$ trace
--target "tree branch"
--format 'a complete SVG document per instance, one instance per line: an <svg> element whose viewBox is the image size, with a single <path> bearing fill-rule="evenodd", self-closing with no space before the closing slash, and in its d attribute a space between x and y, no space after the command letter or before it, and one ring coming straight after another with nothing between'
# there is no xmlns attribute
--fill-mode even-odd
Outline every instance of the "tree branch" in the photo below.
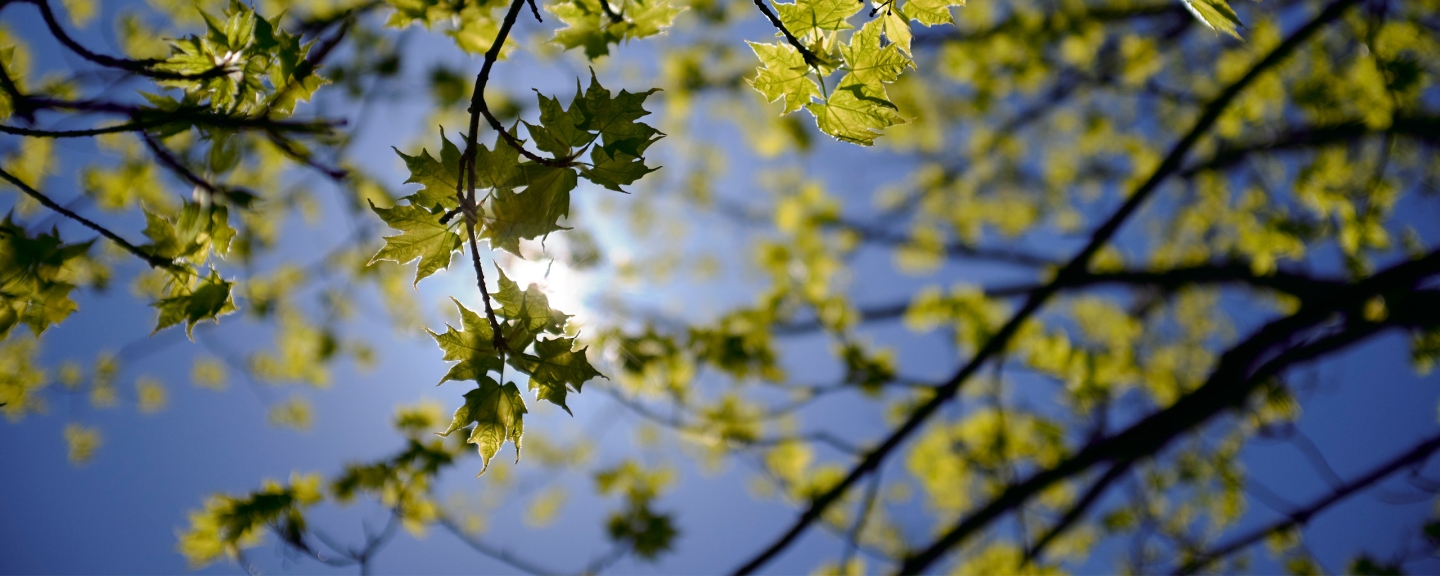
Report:
<svg viewBox="0 0 1440 576"><path fill-rule="evenodd" d="M1292 127L1284 133L1250 142L1223 146L1207 161L1189 167L1178 173L1183 177L1190 177L1201 171L1222 169L1231 166L1259 152L1275 152L1294 149L1317 147L1333 143L1350 142L1366 136L1386 134L1407 136L1433 144L1440 144L1440 117L1425 115L1396 115L1390 126L1384 129L1373 129L1360 120L1353 120L1326 125Z"/></svg>
<svg viewBox="0 0 1440 576"><path fill-rule="evenodd" d="M206 191L213 198L217 195L228 197L237 192L251 193L239 189L218 185L198 175L186 166L173 152L166 148L148 133L142 132L141 135L144 142L160 162L181 178Z"/></svg>
<svg viewBox="0 0 1440 576"><path fill-rule="evenodd" d="M1440 448L1440 435L1435 435L1410 450L1379 466L1362 476L1335 488L1330 494L1314 501L1300 509L1291 512L1288 518L1254 530L1212 550L1204 552L1175 570L1174 574L1193 574L1216 561L1250 546L1270 535L1304 524L1324 510L1373 484L1386 478L1405 467L1423 462Z"/></svg>
<svg viewBox="0 0 1440 576"><path fill-rule="evenodd" d="M1359 0L1336 0L1309 22L1293 33L1207 105L1193 126L1171 150L1150 176L1104 224L1094 232L1088 245L1065 266L1050 284L1032 293L1020 310L946 383L939 387L932 399L919 407L883 442L873 450L838 484L814 500L812 504L783 535L755 557L737 570L737 574L751 574L786 548L862 477L874 469L940 407L956 395L962 386L984 363L1004 349L1022 324L1067 282L1085 273L1092 258L1155 191L1161 182L1180 167L1185 157L1237 96L1263 73L1283 61L1300 44ZM912 573L935 559L929 558L915 566L907 565L902 571Z"/></svg>
<svg viewBox="0 0 1440 576"><path fill-rule="evenodd" d="M14 0L35 5L38 9L52 35L64 46L87 61L106 67L113 68L156 79L171 80L197 80L227 75L231 70L223 66L217 66L199 74L187 74L151 69L153 65L163 62L159 59L146 59L140 60L113 57L88 50L66 33L59 23L47 1L43 0Z"/></svg>
<svg viewBox="0 0 1440 576"><path fill-rule="evenodd" d="M28 137L61 139L70 138L91 137L106 134L126 132L139 132L171 121L168 120L150 120L141 122L133 122L106 127L72 130L52 130L34 129L14 126L0 125L0 133L4 133Z"/></svg>
<svg viewBox="0 0 1440 576"><path fill-rule="evenodd" d="M818 57L801 43L784 25L771 9L766 0L754 0L755 4L762 13L779 32L781 32L788 43L799 51L807 65L818 69L820 66L820 61Z"/></svg>
<svg viewBox="0 0 1440 576"><path fill-rule="evenodd" d="M1152 287L1169 292L1189 285L1227 284L1233 283L1283 292L1304 300L1347 285L1342 279L1321 278L1288 271L1277 271L1268 275L1256 275L1248 264L1236 262L1192 266L1159 271L1129 270L1110 272L1091 272L1072 279L1061 288L1078 288L1114 284ZM861 323L896 319L904 316L910 305L909 300L859 309ZM983 288L984 296L992 298L1005 298L1025 296L1043 288L1044 284L1026 283ZM800 334L823 328L818 318L773 326L774 333L784 335Z"/></svg>
<svg viewBox="0 0 1440 576"><path fill-rule="evenodd" d="M468 546L486 556L499 561L511 567L532 575L539 576L559 573L560 572L539 566L513 556L504 550L492 547L476 539L468 534L458 526L453 519L443 512L438 512L436 521Z"/></svg>
<svg viewBox="0 0 1440 576"><path fill-rule="evenodd" d="M67 209L3 169L0 169L0 177L17 187L24 193L36 200L46 207L93 230L144 261L152 267L184 272L184 268L167 259L147 253L143 250L102 226Z"/></svg>
<svg viewBox="0 0 1440 576"><path fill-rule="evenodd" d="M1045 548L1082 518L1112 484L1126 473L1134 462L1133 460L1123 460L1116 463L1091 485L1087 491L1051 528L1026 550L1023 563L1028 564L1042 561Z"/></svg>
<svg viewBox="0 0 1440 576"><path fill-rule="evenodd" d="M1421 258L1400 264L1332 294L1323 300L1306 303L1295 314L1266 324L1242 342L1225 352L1204 384L1174 404L1147 417L1122 432L1084 447L1069 459L1013 485L983 507L961 519L940 538L907 559L900 572L913 574L923 571L953 547L1041 491L1102 461L1136 459L1157 453L1179 434L1195 429L1225 409L1241 404L1256 387L1281 373L1289 367L1343 349L1390 327L1440 323L1440 302L1429 296L1406 298L1398 291L1411 288L1427 277L1440 273L1440 250ZM1385 324L1361 321L1363 304L1377 294L1386 294L1391 313ZM1337 312L1347 314L1351 320L1342 328L1305 344L1283 348L1305 333L1325 325Z"/></svg>
<svg viewBox="0 0 1440 576"><path fill-rule="evenodd" d="M526 149L518 138L506 130L489 109L484 97L484 90L488 83L491 71L510 32L513 27L526 0L513 0L492 45L485 55L481 70L477 75L469 108L470 118L466 152L476 149L479 125L478 120L480 116L484 117L491 128L495 130L504 141L529 160L546 166L570 166L573 158L546 159ZM468 158L467 164L471 175L470 192L473 199L474 185L474 169L475 157L472 153Z"/></svg>

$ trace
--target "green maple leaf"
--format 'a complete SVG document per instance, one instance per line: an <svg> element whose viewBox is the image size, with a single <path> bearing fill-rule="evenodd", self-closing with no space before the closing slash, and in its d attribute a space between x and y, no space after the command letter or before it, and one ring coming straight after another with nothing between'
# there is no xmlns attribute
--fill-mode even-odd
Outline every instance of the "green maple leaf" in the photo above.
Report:
<svg viewBox="0 0 1440 576"><path fill-rule="evenodd" d="M271 20L256 18L254 33L255 48L273 55L276 64L270 68L271 83L279 89L270 99L267 105L270 111L283 117L291 115L298 102L310 100L317 89L329 83L329 80L317 74L319 66L305 58L313 43L303 44L300 36L290 34L280 27L281 15Z"/></svg>
<svg viewBox="0 0 1440 576"><path fill-rule="evenodd" d="M949 8L956 6L965 6L965 0L908 0L904 5L904 14L928 27L943 24L955 24L954 17Z"/></svg>
<svg viewBox="0 0 1440 576"><path fill-rule="evenodd" d="M1210 29L1228 34L1237 39L1241 38L1237 31L1243 25L1238 16L1225 0L1181 0L1187 10Z"/></svg>
<svg viewBox="0 0 1440 576"><path fill-rule="evenodd" d="M750 84L770 102L783 98L785 105L783 115L799 110L813 98L821 97L820 87L808 76L810 68L798 50L786 43L765 44L749 42L750 46L765 67L757 69L757 75Z"/></svg>
<svg viewBox="0 0 1440 576"><path fill-rule="evenodd" d="M508 189L523 184L523 175L520 170L519 151L497 134L493 150L477 143L476 160L476 172L477 188ZM513 137L516 132L512 129L510 133Z"/></svg>
<svg viewBox="0 0 1440 576"><path fill-rule="evenodd" d="M580 98L577 84L577 94L569 110L564 109L557 99L538 94L541 125L537 126L526 123L527 129L537 147L553 154L557 159L570 156L574 148L582 147L594 140L594 136L588 131L577 127L585 122L585 116L580 106L576 105Z"/></svg>
<svg viewBox="0 0 1440 576"><path fill-rule="evenodd" d="M186 325L186 333L193 341L193 328L196 323L207 319L218 323L218 317L237 310L232 299L233 282L223 280L215 270L211 268L209 276L202 279L193 287L185 288L178 283L171 296L151 304L160 311L157 324L152 334L183 321Z"/></svg>
<svg viewBox="0 0 1440 576"><path fill-rule="evenodd" d="M599 132L603 145L608 147L623 146L633 155L640 156L648 146L664 135L652 127L636 121L651 113L643 108L644 101L651 95L658 92L658 88L636 93L621 90L618 95L612 96L610 91L600 85L592 70L592 80L581 98L577 98L572 107L579 106L585 117L585 122L579 126L585 130Z"/></svg>
<svg viewBox="0 0 1440 576"><path fill-rule="evenodd" d="M863 3L852 0L799 0L791 4L776 4L777 12L782 23L796 38L804 38L812 34L828 31L846 30L852 27L847 20L863 8Z"/></svg>
<svg viewBox="0 0 1440 576"><path fill-rule="evenodd" d="M499 352L495 348L493 338L494 332L487 319L468 309L451 297L460 312L463 332L447 324L447 331L441 335L427 329L443 352L445 361L459 361L459 364L453 365L440 382L467 380L481 381L488 380L487 372L494 371L499 372L503 367Z"/></svg>
<svg viewBox="0 0 1440 576"><path fill-rule="evenodd" d="M587 58L593 60L609 53L609 45L618 43L622 37L610 31L610 20L597 0L570 0L545 6L546 10L555 14L567 27L556 31L551 41L561 45L567 50L583 46Z"/></svg>
<svg viewBox="0 0 1440 576"><path fill-rule="evenodd" d="M567 216L570 202L570 191L576 186L577 178L574 169L546 166L533 163L522 164L523 180L526 186L525 190L518 193L505 189L495 190L490 203L492 217L486 224L482 234L494 246L519 255L519 239L541 238L554 231L566 229L557 223L560 218Z"/></svg>
<svg viewBox="0 0 1440 576"><path fill-rule="evenodd" d="M567 0L546 6L546 10L552 12L568 26L557 31L551 41L560 44L568 50L583 46L587 57L592 60L609 53L609 45L655 35L672 24L675 16L685 9L672 6L668 0L608 0L610 11L618 18L612 18L600 4L601 0Z"/></svg>
<svg viewBox="0 0 1440 576"><path fill-rule="evenodd" d="M511 365L530 376L530 388L536 391L538 399L549 401L570 413L570 409L565 404L568 391L580 392L583 384L594 377L603 377L587 360L584 347L577 351L571 351L576 339L563 337L546 340L537 340L534 346L534 354L518 354L511 357Z"/></svg>
<svg viewBox="0 0 1440 576"><path fill-rule="evenodd" d="M195 263L204 263L212 253L223 256L227 254L229 245L236 232L228 223L228 208L217 205L203 207L196 203L186 202L178 216L165 217L143 209L147 223L143 233L151 242L140 247L151 254L171 260L183 259Z"/></svg>
<svg viewBox="0 0 1440 576"><path fill-rule="evenodd" d="M913 35L909 22L910 18L897 4L893 3L884 11L881 17L885 37L907 55L911 55L911 46Z"/></svg>
<svg viewBox="0 0 1440 576"><path fill-rule="evenodd" d="M420 22L427 27L439 21L445 15L445 11L438 0L385 0L396 11L390 16L387 26L403 27L413 22Z"/></svg>
<svg viewBox="0 0 1440 576"><path fill-rule="evenodd" d="M404 183L417 183L422 185L422 190L405 198L412 204L429 208L438 206L446 210L455 209L459 204L455 194L459 180L461 153L457 146L446 138L442 128L442 147L439 161L431 156L426 149L422 149L419 155L411 156L405 154L396 148L392 148L404 161L411 175Z"/></svg>
<svg viewBox="0 0 1440 576"><path fill-rule="evenodd" d="M808 104L807 109L815 115L819 129L843 141L870 146L883 128L905 122L892 103L885 99L883 93L872 92L863 82L846 83L842 79L842 83L826 102Z"/></svg>
<svg viewBox="0 0 1440 576"><path fill-rule="evenodd" d="M172 56L154 65L154 69L192 75L202 74L218 67L229 73L199 78L164 79L157 82L163 86L184 89L187 100L208 100L211 107L227 112L249 113L265 106L278 115L288 115L296 100L305 98L324 81L313 76L314 67L304 60L305 54L314 43L301 45L298 38L275 32L273 24L258 17L253 10L239 2L232 2L226 12L224 22L201 10L209 32L204 37L193 36L171 41ZM265 82L267 74L275 88L282 89L273 99Z"/></svg>
<svg viewBox="0 0 1440 576"><path fill-rule="evenodd" d="M496 311L498 315L505 318L507 324L504 330L507 345L514 350L522 350L529 346L537 334L544 332L555 334L562 334L569 316L549 306L548 299L538 286L532 283L523 291L500 270L499 290L492 295L501 305Z"/></svg>
<svg viewBox="0 0 1440 576"><path fill-rule="evenodd" d="M624 192L621 186L631 184L645 175L658 169L646 166L643 159L621 150L611 150L604 147L596 147L591 154L591 167L583 169L582 173L587 179L608 189Z"/></svg>
<svg viewBox="0 0 1440 576"><path fill-rule="evenodd" d="M450 426L440 435L446 436L455 431L475 424L466 442L476 444L483 463L480 475L487 471L489 462L507 439L516 446L516 462L519 462L523 427L523 417L528 411L519 390L513 382L502 386L488 377L483 377L479 382L479 387L465 394L466 403L456 410Z"/></svg>
<svg viewBox="0 0 1440 576"><path fill-rule="evenodd" d="M667 0L645 0L635 1L623 1L622 8L623 12L622 16L626 21L628 25L623 34L625 40L645 38L658 34L673 23L674 18L687 9L683 7L675 7Z"/></svg>
<svg viewBox="0 0 1440 576"><path fill-rule="evenodd" d="M440 270L448 267L453 252L460 249L461 238L450 230L448 226L439 222L440 217L416 205L402 205L389 208L378 208L370 201L370 208L392 228L401 231L400 235L384 237L386 244L370 259L369 264L382 260L388 260L403 264L419 258L414 284Z"/></svg>
<svg viewBox="0 0 1440 576"><path fill-rule="evenodd" d="M877 93L885 97L884 84L893 83L907 67L913 67L913 62L903 54L895 43L881 47L881 34L884 20L872 20L853 35L849 44L842 45L840 51L850 71L840 84L863 83L871 93Z"/></svg>
<svg viewBox="0 0 1440 576"><path fill-rule="evenodd" d="M32 238L7 215L0 225L0 338L5 338L16 324L25 323L37 337L50 326L62 321L79 308L69 295L76 288L69 267L87 253L94 241L75 244L64 244L55 230Z"/></svg>

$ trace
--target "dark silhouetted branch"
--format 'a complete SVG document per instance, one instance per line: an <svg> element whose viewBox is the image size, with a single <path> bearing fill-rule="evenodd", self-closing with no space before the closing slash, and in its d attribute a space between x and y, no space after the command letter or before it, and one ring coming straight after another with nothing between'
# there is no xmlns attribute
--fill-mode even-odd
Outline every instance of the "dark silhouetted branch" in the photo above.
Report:
<svg viewBox="0 0 1440 576"><path fill-rule="evenodd" d="M161 268L178 271L185 270L170 260L148 253L102 226L67 209L8 172L0 168L0 177L7 181L46 207L93 230L144 261L154 268Z"/></svg>
<svg viewBox="0 0 1440 576"><path fill-rule="evenodd" d="M1257 543L1270 535L1306 524L1311 519L1331 506L1409 466L1420 464L1440 449L1440 434L1430 438L1406 452L1363 475L1335 488L1330 494L1292 512L1284 519L1237 537L1215 549L1204 552L1175 570L1174 574L1192 574L1221 559Z"/></svg>
<svg viewBox="0 0 1440 576"><path fill-rule="evenodd" d="M1222 147L1207 161L1191 166L1180 172L1181 176L1188 177L1205 170L1218 170L1232 166L1257 153L1313 148L1330 144L1352 142L1361 137L1386 134L1406 136L1433 144L1440 144L1440 116L1396 115L1389 127L1381 129L1370 128L1361 119L1319 126L1293 127L1281 134L1247 143L1230 144Z"/></svg>
<svg viewBox="0 0 1440 576"><path fill-rule="evenodd" d="M799 52L807 65L816 68L820 68L820 60L814 53L804 46L802 42L787 29L768 4L766 0L754 0L755 4L772 25L783 35L787 42Z"/></svg>
<svg viewBox="0 0 1440 576"><path fill-rule="evenodd" d="M15 0L16 2L33 4L37 7L51 34L65 47L86 60L101 66L118 69L143 76L165 80L198 80L226 75L233 70L225 66L218 66L198 74L179 73L153 69L151 67L164 61L157 59L146 59L140 60L114 57L94 52L81 45L63 29L48 3L44 0Z"/></svg>
<svg viewBox="0 0 1440 576"><path fill-rule="evenodd" d="M1010 486L986 505L960 519L938 539L908 558L900 571L904 573L920 573L954 547L1043 490L1084 471L1099 462L1133 460L1154 455L1182 433L1194 430L1225 409L1241 405L1253 390L1290 367L1335 352L1373 336L1387 328L1440 324L1440 300L1429 294L1403 295L1422 281L1440 272L1440 250L1391 268L1331 294L1322 300L1307 302L1295 314L1270 322L1224 353L1205 383L1167 408L1154 413L1121 432L1088 445L1063 462ZM1362 309L1367 300L1384 293L1391 314L1384 323L1364 321ZM1306 341L1304 335L1326 325L1339 312L1350 319L1342 327Z"/></svg>
<svg viewBox="0 0 1440 576"><path fill-rule="evenodd" d="M956 394L964 383L988 361L1006 348L1016 332L1052 296L1071 279L1085 274L1093 257L1154 192L1165 179L1179 169L1188 153L1210 129L1239 94L1261 75L1287 58L1299 45L1359 0L1337 0L1325 8L1319 15L1290 35L1240 78L1228 86L1206 106L1191 128L1173 147L1152 173L1092 236L1090 242L1057 275L1052 283L1032 293L1015 315L947 382L938 388L932 399L918 407L889 437L870 452L836 485L816 498L789 529L756 556L736 570L736 574L748 574L757 570L786 548L863 476L876 469L883 460ZM907 564L902 572L915 572L934 561L951 543L943 541L937 550L929 551L914 564Z"/></svg>

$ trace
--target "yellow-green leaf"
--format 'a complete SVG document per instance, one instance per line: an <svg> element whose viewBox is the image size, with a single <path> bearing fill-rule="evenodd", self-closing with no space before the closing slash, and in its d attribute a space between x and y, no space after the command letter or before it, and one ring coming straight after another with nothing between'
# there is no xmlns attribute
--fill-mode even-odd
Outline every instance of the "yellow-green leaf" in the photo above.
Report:
<svg viewBox="0 0 1440 576"><path fill-rule="evenodd" d="M450 426L440 435L446 436L455 431L471 425L475 425L468 438L469 443L476 444L483 463L480 474L484 473L490 461L507 439L516 446L516 461L519 461L523 428L523 417L528 411L518 389L513 382L502 386L486 376L479 381L479 387L465 394L466 403L456 410Z"/></svg>
<svg viewBox="0 0 1440 576"><path fill-rule="evenodd" d="M403 233L399 235L384 237L386 244L370 260L370 264L382 260L388 260L403 264L419 258L414 284L448 266L453 252L460 249L461 240L458 235L450 231L449 226L438 221L441 217L415 205L403 205L390 208L378 208L371 202L369 207L391 227Z"/></svg>
<svg viewBox="0 0 1440 576"><path fill-rule="evenodd" d="M757 76L751 81L751 85L771 102L783 98L785 106L783 113L787 114L801 109L814 98L822 96L819 87L808 75L811 68L805 63L803 56L793 47L785 43L766 44L750 42L750 46L765 67L757 69Z"/></svg>

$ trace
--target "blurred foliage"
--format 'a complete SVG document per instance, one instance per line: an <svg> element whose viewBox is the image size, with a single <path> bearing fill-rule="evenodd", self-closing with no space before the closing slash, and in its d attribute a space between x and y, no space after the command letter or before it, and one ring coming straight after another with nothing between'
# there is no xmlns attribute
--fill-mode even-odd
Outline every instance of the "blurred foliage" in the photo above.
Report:
<svg viewBox="0 0 1440 576"><path fill-rule="evenodd" d="M133 373L156 348L190 343L189 381L220 394L234 381L253 389L273 426L311 431L350 376L394 359L395 342L430 337L447 399L400 407L391 423L402 440L390 455L206 500L178 541L193 567L229 560L253 569L248 551L270 534L291 557L363 569L400 528L418 536L437 526L518 571L557 571L485 543L498 514L520 514L532 530L572 521L573 502L614 501L596 524L611 547L578 571L595 574L628 557L647 563L684 547L686 503L672 496L686 470L746 466L752 495L804 510L794 529L819 528L842 543L818 574L921 571L941 560L954 573L1066 573L1106 551L1105 566L1129 573L1254 570L1252 546L1265 542L1270 565L1298 574L1325 571L1302 533L1315 514L1404 470L1427 496L1440 489L1420 468L1440 442L1377 447L1378 468L1342 478L1300 430L1316 388L1295 373L1382 333L1405 336L1417 374L1429 374L1440 355L1440 230L1430 216L1440 187L1440 4L1433 0L1275 0L1261 4L1220 0L800 0L784 3L695 0L313 0L299 1L0 2L6 14L36 10L46 30L0 30L0 176L11 201L0 229L0 410L14 423L74 397L62 435L74 464L105 456L93 412L123 406L151 415L185 401L181 390ZM1274 523L1241 522L1277 505L1242 463L1246 448L1274 438L1300 446L1333 492L1282 510ZM53 338L85 320L87 297L120 285L155 318L148 336L81 359ZM1354 549L1347 573L1394 574L1422 566L1440 540L1434 517L1391 554ZM599 402L615 403L633 440L620 454L594 430L574 435L536 425L553 406L591 421ZM316 529L316 508L366 502L386 511L386 524L353 546ZM398 157L393 174L357 145L365 131L423 113L426 129L384 134ZM571 97L490 80L492 69L556 75L556 87L587 66ZM484 477L446 498L438 486L474 450ZM458 52L437 57L414 44L427 31ZM671 309L647 290L700 294ZM91 39L112 30L120 54L98 53ZM267 390L287 383L313 386L272 401ZM509 442L518 464L488 466Z"/></svg>

